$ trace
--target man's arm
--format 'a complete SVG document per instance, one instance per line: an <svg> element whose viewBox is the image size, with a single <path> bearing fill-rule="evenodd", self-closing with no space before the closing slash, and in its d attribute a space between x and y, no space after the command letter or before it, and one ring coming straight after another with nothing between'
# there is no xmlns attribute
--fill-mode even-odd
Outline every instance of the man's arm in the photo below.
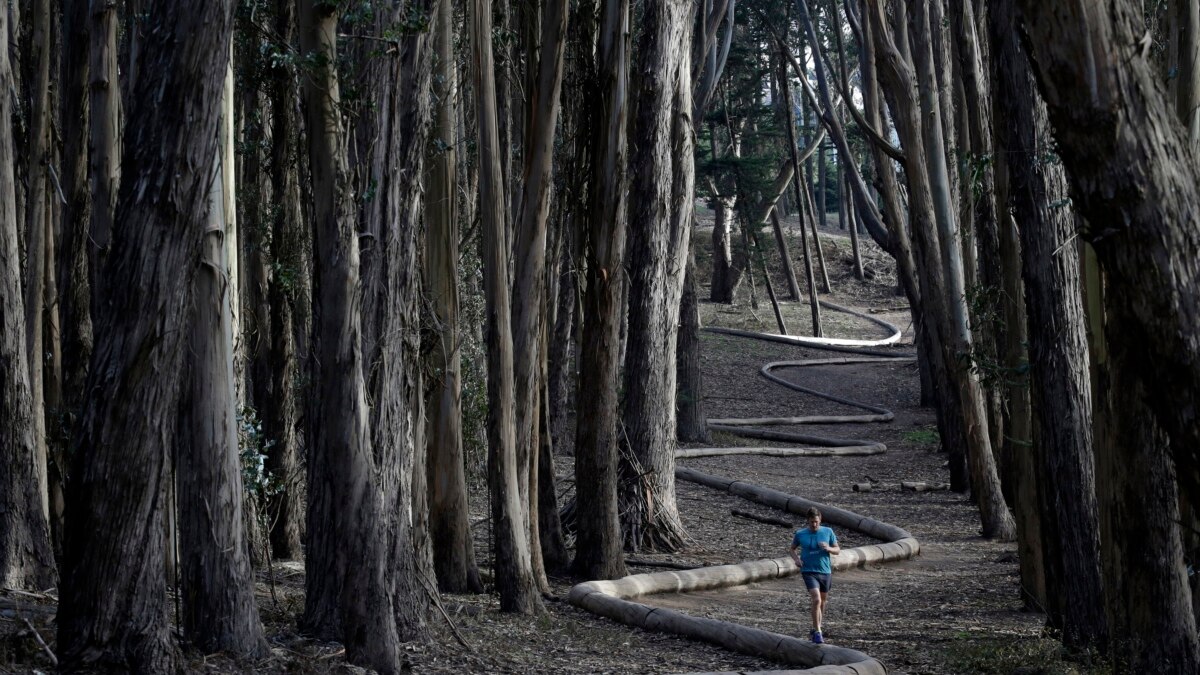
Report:
<svg viewBox="0 0 1200 675"><path fill-rule="evenodd" d="M820 545L825 551L831 555L837 555L840 553L841 549L835 535L831 535L831 545L821 541Z"/></svg>
<svg viewBox="0 0 1200 675"><path fill-rule="evenodd" d="M789 554L792 559L799 568L802 564L797 552L797 546L794 540L789 549Z"/></svg>

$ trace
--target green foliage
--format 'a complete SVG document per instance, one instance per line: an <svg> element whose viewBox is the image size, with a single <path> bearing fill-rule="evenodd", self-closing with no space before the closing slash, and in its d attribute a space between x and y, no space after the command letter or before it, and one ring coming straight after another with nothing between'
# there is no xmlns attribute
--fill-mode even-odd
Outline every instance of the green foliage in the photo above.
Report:
<svg viewBox="0 0 1200 675"><path fill-rule="evenodd" d="M1078 657L1070 656L1059 641L1044 637L1000 640L994 639L981 639L964 631L956 634L955 640L948 642L941 656L948 671L986 675L1008 675L1016 673L1031 675L1109 675L1115 671L1110 665L1097 662L1085 655Z"/></svg>
<svg viewBox="0 0 1200 675"><path fill-rule="evenodd" d="M920 445L936 445L940 444L940 436L935 427L924 427L923 428L905 433L903 439L908 442Z"/></svg>
<svg viewBox="0 0 1200 675"><path fill-rule="evenodd" d="M275 440L267 438L263 432L262 423L254 407L246 406L239 411L237 416L239 453L241 466L243 487L248 497L260 503L264 502L269 497L281 493L284 488L282 481L265 468L266 453L275 445Z"/></svg>

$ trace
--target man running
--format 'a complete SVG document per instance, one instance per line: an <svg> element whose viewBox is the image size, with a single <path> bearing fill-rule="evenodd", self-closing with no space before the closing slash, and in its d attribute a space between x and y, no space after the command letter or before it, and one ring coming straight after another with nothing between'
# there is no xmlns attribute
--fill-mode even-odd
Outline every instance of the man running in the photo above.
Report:
<svg viewBox="0 0 1200 675"><path fill-rule="evenodd" d="M790 556L801 570L804 583L810 595L813 628L810 633L811 641L817 644L823 644L822 627L823 612L827 603L831 580L831 569L830 556L840 554L840 548L835 535L831 528L821 526L822 517L820 511L815 507L811 507L806 514L806 527L796 531L790 549Z"/></svg>

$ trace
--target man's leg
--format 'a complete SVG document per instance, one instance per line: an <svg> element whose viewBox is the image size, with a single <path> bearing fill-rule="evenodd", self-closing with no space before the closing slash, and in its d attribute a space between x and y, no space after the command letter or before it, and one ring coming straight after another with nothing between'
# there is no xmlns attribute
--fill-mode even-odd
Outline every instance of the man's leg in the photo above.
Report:
<svg viewBox="0 0 1200 675"><path fill-rule="evenodd" d="M822 594L818 588L809 589L811 604L812 625L814 631L820 631L822 616Z"/></svg>
<svg viewBox="0 0 1200 675"><path fill-rule="evenodd" d="M828 602L828 592L820 592L819 595L820 606L818 612L816 613L817 619L817 630L821 632L823 624L823 614Z"/></svg>

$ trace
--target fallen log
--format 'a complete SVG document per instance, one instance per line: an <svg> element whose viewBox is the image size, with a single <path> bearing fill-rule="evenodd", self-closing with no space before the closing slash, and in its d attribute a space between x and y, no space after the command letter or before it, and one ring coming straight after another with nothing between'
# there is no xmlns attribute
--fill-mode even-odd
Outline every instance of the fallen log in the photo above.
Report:
<svg viewBox="0 0 1200 675"><path fill-rule="evenodd" d="M909 481L902 481L900 486L902 490L919 492L932 491L941 491L949 489L949 485L944 483L932 483Z"/></svg>
<svg viewBox="0 0 1200 675"><path fill-rule="evenodd" d="M838 447L743 447L721 448L687 448L677 450L675 457L681 459L741 455L757 455L783 457L816 457L869 455L880 454L886 451L886 447L881 444Z"/></svg>
<svg viewBox="0 0 1200 675"><path fill-rule="evenodd" d="M869 482L865 482L863 483L858 483L852 484L852 490L855 492L871 492L873 489L873 484Z"/></svg>
<svg viewBox="0 0 1200 675"><path fill-rule="evenodd" d="M886 446L881 443L871 441L855 439L841 439L815 435L790 432L784 432L715 424L709 424L709 429L715 431L722 431L735 435L743 437L795 443L800 443L829 448L863 447L878 448L877 452L886 452Z"/></svg>
<svg viewBox="0 0 1200 675"><path fill-rule="evenodd" d="M630 557L626 557L625 561L628 566L634 566L688 570L706 566L702 563L698 564L694 563L679 562L667 560L653 560L641 558Z"/></svg>

